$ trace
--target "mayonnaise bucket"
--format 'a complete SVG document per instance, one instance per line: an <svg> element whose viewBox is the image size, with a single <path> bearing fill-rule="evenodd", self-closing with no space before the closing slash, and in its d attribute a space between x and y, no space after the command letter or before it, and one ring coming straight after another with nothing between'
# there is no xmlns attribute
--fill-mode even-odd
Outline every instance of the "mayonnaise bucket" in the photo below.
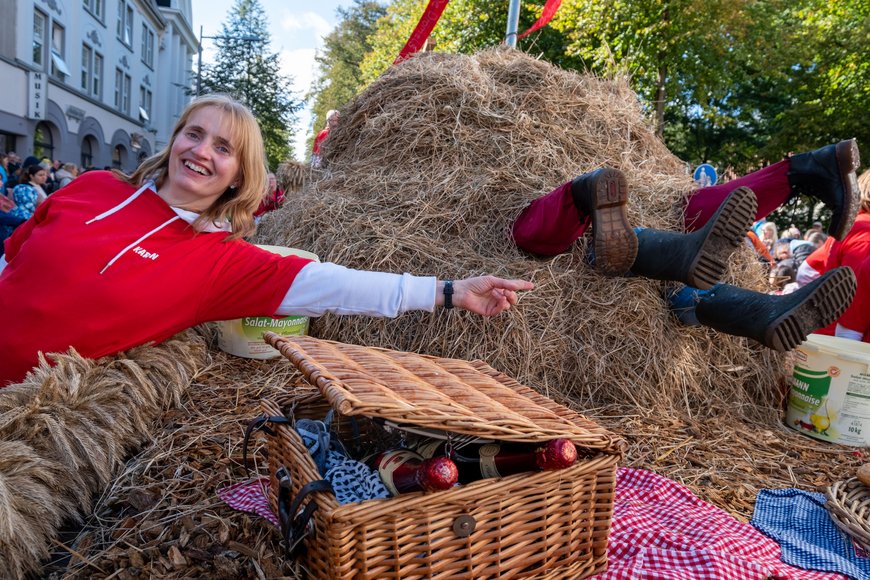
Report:
<svg viewBox="0 0 870 580"><path fill-rule="evenodd" d="M309 318L305 316L290 316L281 318L261 317L247 317L240 319L219 322L219 348L225 352L236 356L257 359L268 359L280 356L279 352L263 341L263 334L270 331L285 336L308 334ZM319 261L318 257L312 253L297 249L278 246L260 245L258 247L283 256L294 255Z"/></svg>
<svg viewBox="0 0 870 580"><path fill-rule="evenodd" d="M795 353L797 358L791 381L786 414L787 425L811 437L830 442L856 446L867 446L870 442L870 344L830 336L811 334L806 341L797 348Z"/></svg>

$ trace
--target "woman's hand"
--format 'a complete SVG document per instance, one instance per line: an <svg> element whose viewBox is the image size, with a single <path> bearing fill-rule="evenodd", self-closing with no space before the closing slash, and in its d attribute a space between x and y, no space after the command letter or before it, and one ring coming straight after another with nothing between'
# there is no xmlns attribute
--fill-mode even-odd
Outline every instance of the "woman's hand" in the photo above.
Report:
<svg viewBox="0 0 870 580"><path fill-rule="evenodd" d="M520 280L507 280L492 276L482 276L453 281L453 287L454 291L452 301L454 306L485 316L494 316L508 309L518 301L517 291L534 289L534 284L528 281ZM445 283L439 280L436 290L436 305L443 306L444 302L443 288Z"/></svg>

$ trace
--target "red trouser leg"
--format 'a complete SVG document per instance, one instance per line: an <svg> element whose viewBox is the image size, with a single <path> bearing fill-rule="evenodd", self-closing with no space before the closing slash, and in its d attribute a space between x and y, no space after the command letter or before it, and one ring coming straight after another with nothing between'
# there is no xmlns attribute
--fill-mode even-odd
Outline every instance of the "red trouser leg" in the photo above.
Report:
<svg viewBox="0 0 870 580"><path fill-rule="evenodd" d="M582 235L588 226L590 218L580 213L574 204L571 192L571 181L563 184L551 192L535 200L522 212L513 225L513 235L515 242L520 249L539 255L551 256L563 253Z"/></svg>
<svg viewBox="0 0 870 580"><path fill-rule="evenodd" d="M719 185L698 189L691 193L687 200L685 216L685 226L687 230L692 231L703 227L716 211L731 191L742 186L750 188L755 194L758 202L756 220L763 218L786 202L790 196L790 188L787 175L788 169L788 160L783 160L742 177Z"/></svg>

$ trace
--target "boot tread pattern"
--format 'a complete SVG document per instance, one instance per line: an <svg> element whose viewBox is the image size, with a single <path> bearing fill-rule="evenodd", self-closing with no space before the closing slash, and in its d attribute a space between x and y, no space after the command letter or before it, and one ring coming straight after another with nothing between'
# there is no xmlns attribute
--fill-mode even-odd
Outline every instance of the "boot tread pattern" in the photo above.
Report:
<svg viewBox="0 0 870 580"><path fill-rule="evenodd" d="M833 322L843 314L853 299L856 289L856 279L853 271L845 266L830 272L805 299L773 324L769 331L770 335L770 346L776 350L783 352L791 350L803 342L808 334Z"/></svg>
<svg viewBox="0 0 870 580"><path fill-rule="evenodd" d="M688 280L690 285L702 289L707 289L720 282L727 268L727 258L741 244L755 217L757 209L757 201L754 194L749 188L739 187L732 192L712 219L712 225L689 273Z"/></svg>
<svg viewBox="0 0 870 580"><path fill-rule="evenodd" d="M633 264L637 254L637 237L627 218L626 205L628 198L628 187L624 176L620 171L613 169L603 169L592 185L594 193L592 204L593 237L596 265L596 269L605 274L618 275L628 272Z"/></svg>

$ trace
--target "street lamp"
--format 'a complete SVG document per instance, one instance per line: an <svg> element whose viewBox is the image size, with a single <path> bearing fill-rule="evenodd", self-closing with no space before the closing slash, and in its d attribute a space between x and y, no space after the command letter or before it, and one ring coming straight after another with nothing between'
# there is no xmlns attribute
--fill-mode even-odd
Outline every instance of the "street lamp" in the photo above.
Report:
<svg viewBox="0 0 870 580"><path fill-rule="evenodd" d="M226 35L207 36L203 36L203 28L201 25L198 46L198 67L197 71L196 96L200 96L201 92L202 68L202 54L203 50L202 43L202 39L215 39L236 40L248 42L255 42L265 40L257 35L230 36Z"/></svg>

